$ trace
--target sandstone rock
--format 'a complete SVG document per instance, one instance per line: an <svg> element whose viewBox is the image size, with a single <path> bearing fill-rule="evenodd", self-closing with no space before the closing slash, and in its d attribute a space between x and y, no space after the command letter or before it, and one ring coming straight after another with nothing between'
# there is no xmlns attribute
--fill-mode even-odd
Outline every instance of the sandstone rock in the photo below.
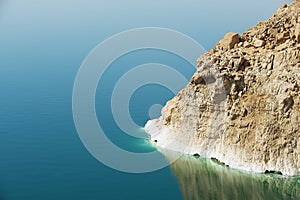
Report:
<svg viewBox="0 0 300 200"><path fill-rule="evenodd" d="M260 173L275 172L293 176L300 175L300 66L299 21L300 0L294 0L292 4L281 9L272 18L251 28L240 36L234 33L227 33L215 48L198 59L198 68L188 85L176 96L166 104L162 111L162 115L159 119L151 120L146 124L145 129L152 141L157 141L157 146L192 155L196 154L203 157L214 158L231 167ZM238 45L239 41L243 41L243 45Z"/></svg>
<svg viewBox="0 0 300 200"><path fill-rule="evenodd" d="M264 46L265 45L265 41L257 39L254 41L254 46L258 48Z"/></svg>
<svg viewBox="0 0 300 200"><path fill-rule="evenodd" d="M190 82L192 83L190 84L195 84L196 85L201 84L205 84L205 81L203 77L199 74L195 74L192 78Z"/></svg>
<svg viewBox="0 0 300 200"><path fill-rule="evenodd" d="M270 29L268 31L268 35L269 33L270 37L275 38L278 33L278 30L275 28Z"/></svg>
<svg viewBox="0 0 300 200"><path fill-rule="evenodd" d="M245 41L243 45L243 47L247 48L251 46L251 44L247 41Z"/></svg>
<svg viewBox="0 0 300 200"><path fill-rule="evenodd" d="M224 36L224 37L219 43L219 44L222 48L226 50L230 50L230 49L234 48L235 45L239 43L240 39L240 36L236 33L230 32L228 33Z"/></svg>
<svg viewBox="0 0 300 200"><path fill-rule="evenodd" d="M282 8L286 8L287 6L286 2L285 4L284 2L281 7Z"/></svg>
<svg viewBox="0 0 300 200"><path fill-rule="evenodd" d="M300 22L298 23L297 24L295 30L295 37L297 42L300 43Z"/></svg>
<svg viewBox="0 0 300 200"><path fill-rule="evenodd" d="M282 33L278 33L277 36L277 42L276 40L277 44L281 44L285 42L289 37L289 32L284 32Z"/></svg>

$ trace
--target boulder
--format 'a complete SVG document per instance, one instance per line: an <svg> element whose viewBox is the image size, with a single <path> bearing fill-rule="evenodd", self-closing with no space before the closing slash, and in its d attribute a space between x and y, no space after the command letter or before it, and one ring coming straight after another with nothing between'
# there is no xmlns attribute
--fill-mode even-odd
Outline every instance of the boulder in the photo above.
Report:
<svg viewBox="0 0 300 200"><path fill-rule="evenodd" d="M264 46L265 45L265 41L264 40L256 39L254 42L254 46L258 48Z"/></svg>
<svg viewBox="0 0 300 200"><path fill-rule="evenodd" d="M230 32L228 33L224 36L224 37L219 43L220 47L224 49L224 50L228 50L233 49L235 45L239 43L240 39L240 38L239 34L231 32Z"/></svg>

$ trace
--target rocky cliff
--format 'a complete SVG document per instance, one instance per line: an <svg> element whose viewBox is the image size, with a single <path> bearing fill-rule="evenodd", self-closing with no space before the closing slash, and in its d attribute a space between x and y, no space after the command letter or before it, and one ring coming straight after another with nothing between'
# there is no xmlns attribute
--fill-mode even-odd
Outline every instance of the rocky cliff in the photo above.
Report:
<svg viewBox="0 0 300 200"><path fill-rule="evenodd" d="M147 122L145 129L157 146L188 154L199 155L203 157L214 158L234 168L262 173L267 172L276 172L291 176L300 174L300 61L300 0L296 0L289 5L284 4L268 21L261 22L241 35L234 33L228 33L214 48L198 59L198 67L189 84L163 108L161 117Z"/></svg>

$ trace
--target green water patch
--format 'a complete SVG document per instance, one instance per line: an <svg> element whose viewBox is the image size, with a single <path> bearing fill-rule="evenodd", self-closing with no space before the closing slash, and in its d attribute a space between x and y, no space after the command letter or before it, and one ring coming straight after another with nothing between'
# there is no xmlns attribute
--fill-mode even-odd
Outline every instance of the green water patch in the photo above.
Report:
<svg viewBox="0 0 300 200"><path fill-rule="evenodd" d="M182 192L183 198L187 200L208 199L220 199L224 200L243 199L300 199L300 177L287 177L276 174L256 174L244 172L227 167L212 159L198 158L190 156L183 156L172 164L171 169L179 184Z"/></svg>

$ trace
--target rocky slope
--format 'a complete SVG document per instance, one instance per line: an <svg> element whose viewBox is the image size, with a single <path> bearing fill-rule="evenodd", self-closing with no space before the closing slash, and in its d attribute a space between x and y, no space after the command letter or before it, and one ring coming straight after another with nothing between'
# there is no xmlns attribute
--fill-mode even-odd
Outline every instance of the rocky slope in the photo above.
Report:
<svg viewBox="0 0 300 200"><path fill-rule="evenodd" d="M261 22L241 35L234 33L228 33L214 48L198 59L198 68L187 86L163 108L161 117L147 122L145 129L157 146L192 155L197 154L203 157L214 158L234 168L262 173L267 172L276 172L291 176L300 174L300 61L300 0L295 0L289 5L284 5L267 21Z"/></svg>

